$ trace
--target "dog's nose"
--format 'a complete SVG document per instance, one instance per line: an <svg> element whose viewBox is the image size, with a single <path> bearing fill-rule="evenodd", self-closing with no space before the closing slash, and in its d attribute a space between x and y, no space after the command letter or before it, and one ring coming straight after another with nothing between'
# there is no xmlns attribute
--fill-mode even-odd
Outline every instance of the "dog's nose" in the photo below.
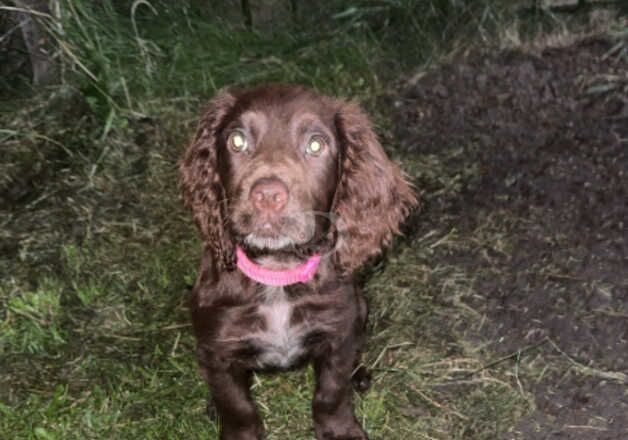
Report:
<svg viewBox="0 0 628 440"><path fill-rule="evenodd" d="M255 208L262 211L280 212L285 206L289 197L288 189L283 182L276 178L264 178L255 182L250 191L249 199Z"/></svg>

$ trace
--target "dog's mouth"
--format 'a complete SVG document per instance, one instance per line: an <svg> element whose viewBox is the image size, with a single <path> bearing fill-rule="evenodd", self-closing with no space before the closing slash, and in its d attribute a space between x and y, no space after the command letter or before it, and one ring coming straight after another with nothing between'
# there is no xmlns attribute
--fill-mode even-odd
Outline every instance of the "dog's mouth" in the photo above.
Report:
<svg viewBox="0 0 628 440"><path fill-rule="evenodd" d="M278 250L292 247L297 244L289 236L281 235L272 236L268 235L259 235L255 233L249 233L244 238L244 242L247 246L263 250Z"/></svg>
<svg viewBox="0 0 628 440"><path fill-rule="evenodd" d="M251 230L245 237L245 243L250 246L262 249L276 250L304 244L310 241L315 237L316 227L313 217L302 214L292 214L279 216L275 218L259 218L252 222Z"/></svg>
<svg viewBox="0 0 628 440"><path fill-rule="evenodd" d="M244 227L240 227L238 232L241 238L242 243L251 248L271 250L279 250L288 248L292 248L314 242L321 238L321 234L322 228L315 212L309 211L305 212L293 213L278 216L252 216L244 222Z"/></svg>
<svg viewBox="0 0 628 440"><path fill-rule="evenodd" d="M265 238L276 239L285 234L284 230L289 222L287 217L267 217L265 218L258 218L251 224L251 234L261 238Z"/></svg>

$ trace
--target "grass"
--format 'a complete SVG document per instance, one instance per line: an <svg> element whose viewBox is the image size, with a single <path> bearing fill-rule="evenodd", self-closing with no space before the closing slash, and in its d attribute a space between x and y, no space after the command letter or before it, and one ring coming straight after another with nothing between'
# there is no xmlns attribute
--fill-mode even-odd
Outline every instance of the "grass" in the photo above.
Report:
<svg viewBox="0 0 628 440"><path fill-rule="evenodd" d="M30 96L24 78L5 79L0 128L4 159L0 164L0 277L0 439L149 438L217 438L217 427L205 415L207 391L196 370L193 345L184 300L195 274L201 248L187 213L181 208L176 185L176 161L193 128L201 104L225 85L279 81L303 83L328 93L355 97L371 110L385 138L390 138L386 108L376 106L402 70L429 63L469 41L479 45L510 25L508 2L391 0L379 2L327 2L329 10L302 10L298 19L285 19L273 28L244 29L229 2L220 2L222 15L200 2L187 1L176 7L168 2L97 2L61 0L53 2L56 19L42 21L60 45L62 85ZM371 305L369 352L364 362L375 371L372 390L356 399L357 414L373 439L496 439L530 408L528 397L518 391L515 370L501 364L483 370L491 354L469 343L460 329L475 316L460 300L472 292L473 277L455 265L431 266L431 257L459 245L455 231L434 231L400 240L385 262L374 268L365 285ZM313 387L311 370L276 376L256 376L254 390L271 439L312 439L309 402ZM460 192L459 176L449 174L441 157L402 158L409 174L423 183L427 199Z"/></svg>

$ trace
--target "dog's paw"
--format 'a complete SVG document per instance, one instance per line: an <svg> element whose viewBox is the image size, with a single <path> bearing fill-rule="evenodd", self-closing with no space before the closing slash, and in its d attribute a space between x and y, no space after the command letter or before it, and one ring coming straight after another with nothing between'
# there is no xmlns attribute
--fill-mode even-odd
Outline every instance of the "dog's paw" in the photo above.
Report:
<svg viewBox="0 0 628 440"><path fill-rule="evenodd" d="M360 366L354 373L351 378L354 389L360 393L364 393L370 388L372 376L365 366Z"/></svg>
<svg viewBox="0 0 628 440"><path fill-rule="evenodd" d="M328 420L326 425L315 425L316 436L317 440L368 440L368 437L360 425L354 420L341 420L337 419L335 420Z"/></svg>
<svg viewBox="0 0 628 440"><path fill-rule="evenodd" d="M355 429L349 432L337 433L325 432L321 438L321 440L368 440L367 434L360 428Z"/></svg>

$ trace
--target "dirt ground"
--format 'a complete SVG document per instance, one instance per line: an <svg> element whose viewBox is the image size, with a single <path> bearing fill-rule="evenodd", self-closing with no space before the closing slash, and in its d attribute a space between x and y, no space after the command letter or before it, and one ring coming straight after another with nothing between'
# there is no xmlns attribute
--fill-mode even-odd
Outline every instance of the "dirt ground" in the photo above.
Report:
<svg viewBox="0 0 628 440"><path fill-rule="evenodd" d="M417 226L424 232L434 228L454 230L458 239L472 244L441 258L457 261L475 280L473 292L463 300L478 314L477 326L463 331L514 366L521 392L533 396L535 409L504 437L508 439L627 439L628 433L628 58L625 45L599 38L588 38L566 47L496 53L472 53L435 68L403 84L393 101L397 139L408 155L431 155L445 161L460 188L455 197L435 194L436 188L422 187L426 201Z"/></svg>

